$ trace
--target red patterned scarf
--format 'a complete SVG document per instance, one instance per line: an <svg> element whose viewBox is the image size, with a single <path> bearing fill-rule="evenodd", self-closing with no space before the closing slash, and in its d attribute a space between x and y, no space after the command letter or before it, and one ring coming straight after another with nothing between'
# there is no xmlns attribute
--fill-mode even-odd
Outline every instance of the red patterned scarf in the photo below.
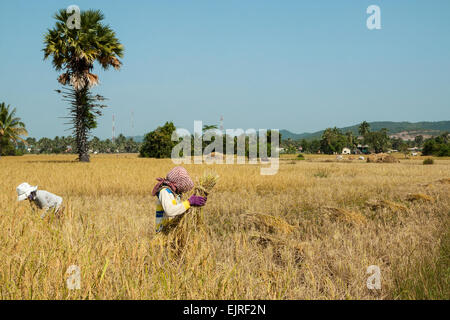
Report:
<svg viewBox="0 0 450 320"><path fill-rule="evenodd" d="M188 191L192 189L194 185L185 168L178 166L170 171L165 179L163 178L157 178L158 182L153 189L152 194L154 196L164 187L168 187L175 193L183 193Z"/></svg>

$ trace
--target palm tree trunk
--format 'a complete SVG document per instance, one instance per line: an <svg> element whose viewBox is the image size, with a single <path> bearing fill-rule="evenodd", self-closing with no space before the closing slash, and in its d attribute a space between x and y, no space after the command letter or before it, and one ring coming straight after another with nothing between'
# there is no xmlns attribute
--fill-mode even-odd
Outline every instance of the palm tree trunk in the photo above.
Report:
<svg viewBox="0 0 450 320"><path fill-rule="evenodd" d="M88 145L87 141L89 128L88 125L89 106L88 104L87 97L88 89L84 87L83 89L76 91L76 103L77 107L75 121L75 137L77 146L77 150L80 162L90 162L90 158L88 152Z"/></svg>

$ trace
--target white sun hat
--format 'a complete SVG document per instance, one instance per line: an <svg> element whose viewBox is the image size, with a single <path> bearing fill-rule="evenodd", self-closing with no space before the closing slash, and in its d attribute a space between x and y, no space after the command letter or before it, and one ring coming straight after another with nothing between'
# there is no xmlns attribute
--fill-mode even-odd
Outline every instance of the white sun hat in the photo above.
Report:
<svg viewBox="0 0 450 320"><path fill-rule="evenodd" d="M16 188L16 189L18 196L18 201L21 201L27 199L27 198L32 192L37 190L39 188L36 186L32 186L25 182L21 184Z"/></svg>

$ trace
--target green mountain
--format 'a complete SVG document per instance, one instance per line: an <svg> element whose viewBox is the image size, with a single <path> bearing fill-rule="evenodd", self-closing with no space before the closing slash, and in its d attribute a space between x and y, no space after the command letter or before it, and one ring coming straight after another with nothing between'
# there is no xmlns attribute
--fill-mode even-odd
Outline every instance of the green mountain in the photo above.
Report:
<svg viewBox="0 0 450 320"><path fill-rule="evenodd" d="M377 131L383 128L387 128L390 135L396 135L402 133L414 135L421 135L427 136L429 135L434 136L446 131L450 131L450 121L426 122L415 122L417 123L404 122L378 121L380 122L369 122L371 131ZM321 136L324 130L311 133L303 133L299 134L293 133L287 130L280 130L283 140L291 139L294 140L306 139L307 140L320 139ZM355 125L341 128L342 132L350 131L357 136L358 132L359 123Z"/></svg>

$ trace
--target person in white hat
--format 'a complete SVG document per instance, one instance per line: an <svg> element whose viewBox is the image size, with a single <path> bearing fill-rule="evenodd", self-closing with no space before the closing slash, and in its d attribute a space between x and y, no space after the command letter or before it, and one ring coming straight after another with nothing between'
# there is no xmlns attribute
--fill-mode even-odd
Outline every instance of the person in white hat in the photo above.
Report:
<svg viewBox="0 0 450 320"><path fill-rule="evenodd" d="M17 186L16 190L18 194L18 201L22 201L28 199L30 203L34 203L39 209L44 209L45 211L41 214L41 218L44 218L49 210L51 209L56 215L60 214L61 210L62 201L63 201L62 197L56 195L44 190L38 190L38 186L32 186L25 182Z"/></svg>

